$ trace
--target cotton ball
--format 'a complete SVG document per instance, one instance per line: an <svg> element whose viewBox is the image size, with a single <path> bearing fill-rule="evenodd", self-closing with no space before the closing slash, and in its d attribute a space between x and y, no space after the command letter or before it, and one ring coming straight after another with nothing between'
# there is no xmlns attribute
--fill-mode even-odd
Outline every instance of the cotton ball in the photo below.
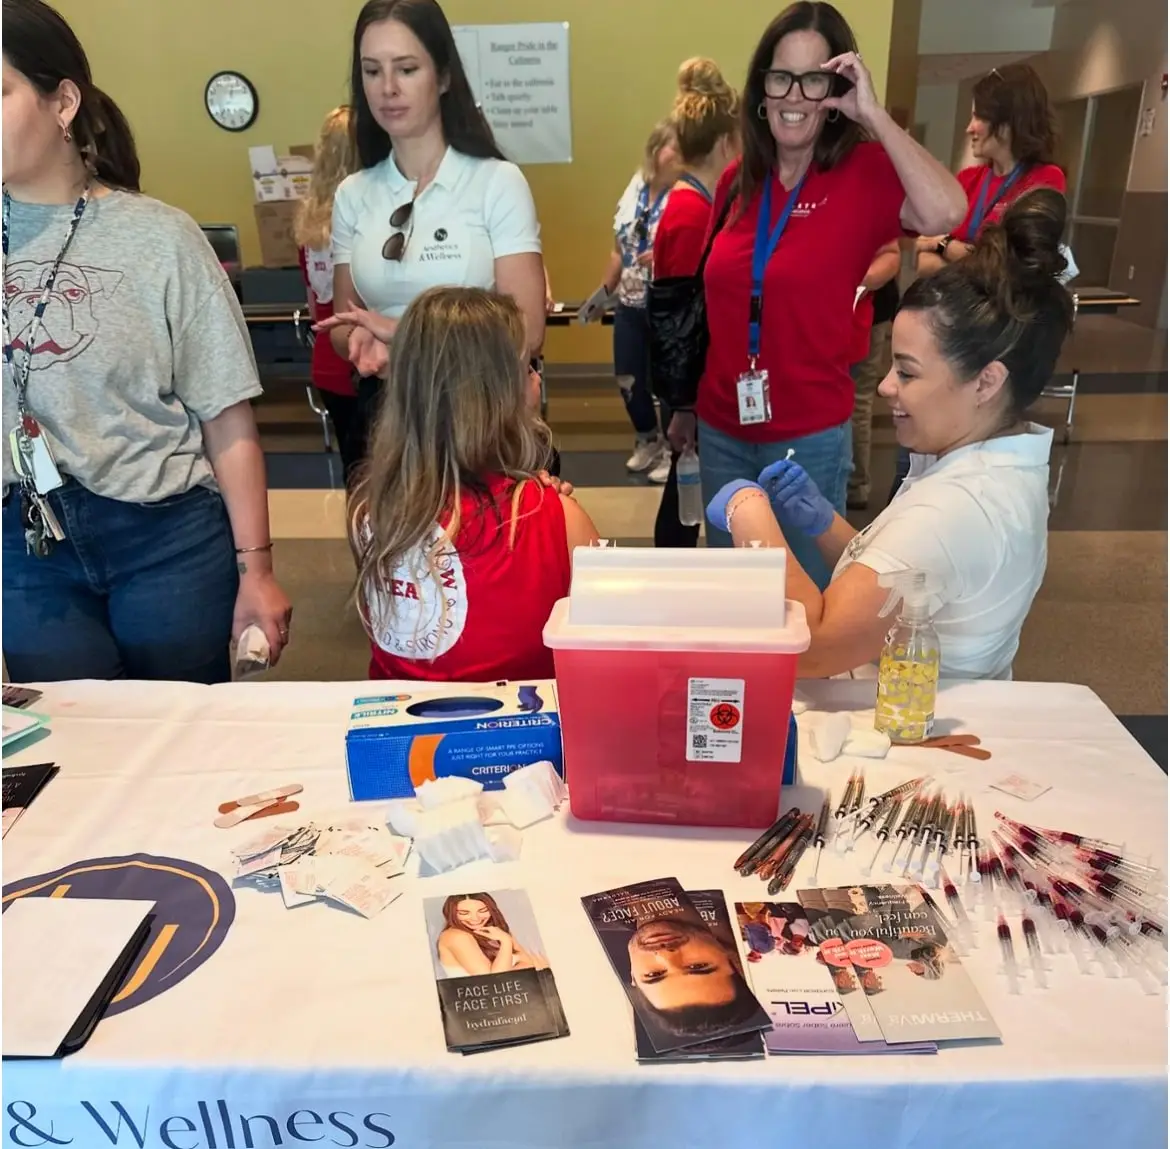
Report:
<svg viewBox="0 0 1170 1149"><path fill-rule="evenodd" d="M812 752L817 759L823 762L829 762L838 757L846 740L850 733L851 727L849 716L841 712L817 714L814 718L809 733Z"/></svg>
<svg viewBox="0 0 1170 1149"><path fill-rule="evenodd" d="M853 729L845 740L843 745L842 752L849 755L877 759L885 758L891 746L890 740L885 733L872 728L865 730Z"/></svg>

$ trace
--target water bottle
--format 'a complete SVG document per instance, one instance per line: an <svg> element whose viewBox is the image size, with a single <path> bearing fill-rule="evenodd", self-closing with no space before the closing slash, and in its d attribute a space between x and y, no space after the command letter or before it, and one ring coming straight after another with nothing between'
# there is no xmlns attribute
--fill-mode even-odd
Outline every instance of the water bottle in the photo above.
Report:
<svg viewBox="0 0 1170 1149"><path fill-rule="evenodd" d="M679 521L683 526L698 526L703 520L703 508L699 461L696 451L688 446L681 454L678 460L676 470L678 493Z"/></svg>
<svg viewBox="0 0 1170 1149"><path fill-rule="evenodd" d="M901 602L896 621L889 631L880 657L874 727L886 733L892 743L911 744L922 742L932 733L940 667L940 648L939 637L930 617L931 585L925 573L918 570L907 570L879 576L878 583L892 591L880 613L887 616Z"/></svg>

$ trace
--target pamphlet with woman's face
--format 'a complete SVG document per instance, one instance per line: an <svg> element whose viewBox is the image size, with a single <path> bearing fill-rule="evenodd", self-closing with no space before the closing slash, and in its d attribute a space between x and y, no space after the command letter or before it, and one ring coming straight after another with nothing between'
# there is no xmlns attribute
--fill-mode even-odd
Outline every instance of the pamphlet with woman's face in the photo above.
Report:
<svg viewBox="0 0 1170 1149"><path fill-rule="evenodd" d="M521 890L498 890L424 899L424 911L448 1049L466 1053L564 1036L569 1032L560 999L527 894Z"/></svg>
<svg viewBox="0 0 1170 1149"><path fill-rule="evenodd" d="M655 1051L662 1053L767 1029L770 1021L743 978L738 961L708 927L676 878L664 878L587 896L581 901Z"/></svg>

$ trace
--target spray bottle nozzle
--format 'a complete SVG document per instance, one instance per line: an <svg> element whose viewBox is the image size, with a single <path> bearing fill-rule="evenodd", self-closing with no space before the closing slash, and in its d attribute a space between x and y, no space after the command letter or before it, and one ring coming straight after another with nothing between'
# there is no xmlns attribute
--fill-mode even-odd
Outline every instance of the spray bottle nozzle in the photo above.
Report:
<svg viewBox="0 0 1170 1149"><path fill-rule="evenodd" d="M885 617L892 613L900 601L903 605L900 616L912 618L928 618L930 614L930 599L936 589L924 571L912 569L878 575L878 585L890 589L890 593L885 603L879 612L879 617Z"/></svg>

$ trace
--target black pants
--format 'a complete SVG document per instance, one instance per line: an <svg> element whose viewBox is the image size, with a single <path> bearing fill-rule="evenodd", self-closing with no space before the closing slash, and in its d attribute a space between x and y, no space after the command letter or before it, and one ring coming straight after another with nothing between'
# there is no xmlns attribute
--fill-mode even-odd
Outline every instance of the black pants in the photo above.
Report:
<svg viewBox="0 0 1170 1149"><path fill-rule="evenodd" d="M663 489L654 529L654 545L658 548L697 548L700 531L700 525L690 526L682 524L679 519L677 468L679 453L672 450L669 474ZM664 429L669 428L673 413L667 403L660 401L662 425Z"/></svg>
<svg viewBox="0 0 1170 1149"><path fill-rule="evenodd" d="M347 487L352 481L356 469L364 459L364 428L360 425L360 405L358 397L322 390L318 391L333 427Z"/></svg>
<svg viewBox="0 0 1170 1149"><path fill-rule="evenodd" d="M353 441L358 460L364 460L367 456L370 439L378 414L384 381L377 377L363 377L356 380L357 394L355 421L353 435ZM551 476L560 477L561 461L559 453L554 446L546 468Z"/></svg>

